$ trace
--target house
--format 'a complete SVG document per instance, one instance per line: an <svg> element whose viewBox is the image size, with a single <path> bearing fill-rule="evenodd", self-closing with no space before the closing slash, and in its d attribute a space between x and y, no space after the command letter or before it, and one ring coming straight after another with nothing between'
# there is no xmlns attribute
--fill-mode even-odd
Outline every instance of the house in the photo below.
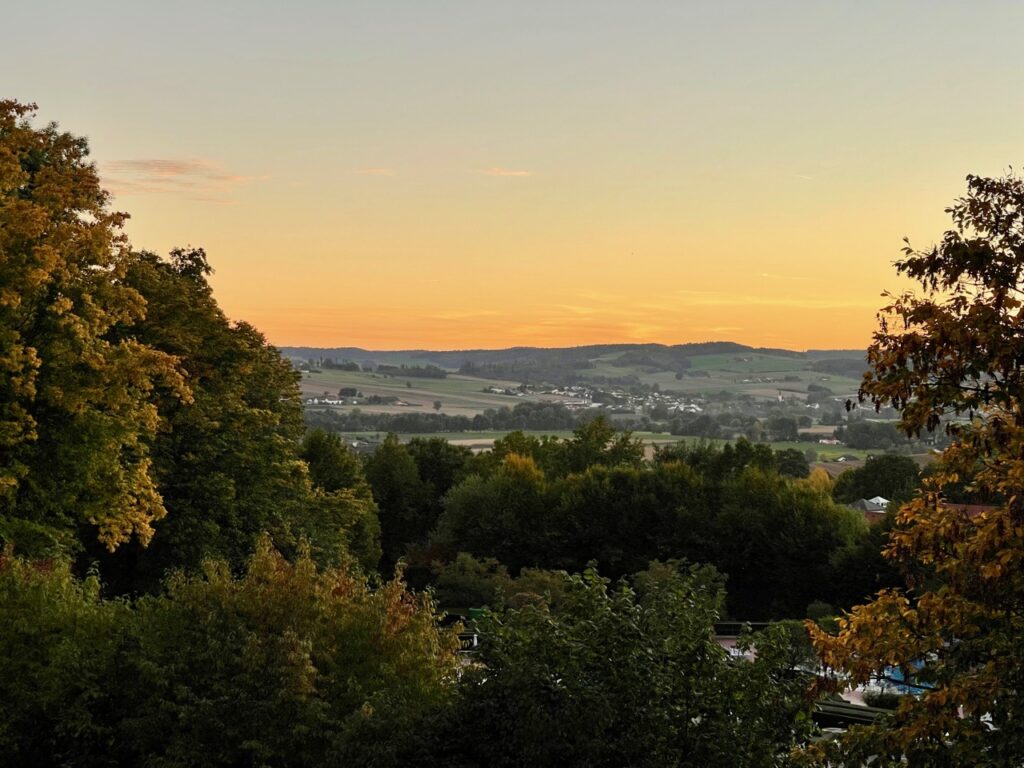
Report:
<svg viewBox="0 0 1024 768"><path fill-rule="evenodd" d="M879 522L884 519L889 501L881 497L877 496L870 499L861 499L848 505L852 509L861 512L868 523L873 524Z"/></svg>

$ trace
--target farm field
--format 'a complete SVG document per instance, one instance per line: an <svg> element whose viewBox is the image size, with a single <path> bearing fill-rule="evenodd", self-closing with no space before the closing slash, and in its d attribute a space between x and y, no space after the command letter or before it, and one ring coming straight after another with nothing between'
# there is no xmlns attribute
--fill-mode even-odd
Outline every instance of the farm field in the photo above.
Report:
<svg viewBox="0 0 1024 768"><path fill-rule="evenodd" d="M726 391L764 398L777 396L780 391L786 394L806 394L809 383L825 386L834 391L837 396L849 397L855 393L860 383L857 379L810 370L808 359L755 353L743 354L710 354L691 357L687 375L677 378L675 372L669 370L653 371L643 366L617 366L612 363L620 354L607 355L594 360L594 367L579 370L581 379L620 378L626 376L635 376L643 383L649 385L657 384L662 391L689 394ZM765 383L766 377L774 380Z"/></svg>
<svg viewBox="0 0 1024 768"><path fill-rule="evenodd" d="M317 350L309 348L288 348L289 356L297 362L326 357L356 361L363 365L436 365L450 371L449 378L440 380L394 377L326 369L305 374L302 391L308 395L335 394L339 386L356 386L366 393L401 397L413 407L432 407L434 399L442 400L444 413L463 415L511 403L509 396L491 395L482 391L487 386L516 386L523 381L561 385L575 381L613 389L611 382L629 380L687 396L725 392L748 395L761 399L776 399L780 393L786 396L805 396L809 385L825 386L844 399L853 395L860 384L857 359L864 355L855 350L818 351L805 353L755 349L729 343L716 343L671 347L655 345L627 345L571 348L562 350L531 348L453 352L407 351L403 352L378 352L348 348ZM481 371L493 363L504 367L504 379L454 373L463 365L481 366ZM843 364L824 369L830 361Z"/></svg>
<svg viewBox="0 0 1024 768"><path fill-rule="evenodd" d="M519 387L519 382L484 379L454 374L442 379L392 377L374 373L336 370L322 370L304 373L300 385L303 397L336 396L341 387L353 387L362 392L364 396L397 397L408 405L374 405L364 404L334 407L337 411L345 412L357 408L366 413L383 413L434 412L434 402L440 400L442 404L440 412L450 415L473 416L487 409L511 408L520 402L563 402L566 397L529 395L517 396L491 393L483 391L487 387Z"/></svg>

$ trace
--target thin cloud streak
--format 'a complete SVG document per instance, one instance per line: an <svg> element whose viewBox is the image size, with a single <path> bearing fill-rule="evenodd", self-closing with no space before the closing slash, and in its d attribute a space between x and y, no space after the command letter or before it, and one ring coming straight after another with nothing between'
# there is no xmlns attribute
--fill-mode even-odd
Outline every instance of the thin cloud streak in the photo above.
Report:
<svg viewBox="0 0 1024 768"><path fill-rule="evenodd" d="M204 158L175 159L171 158L147 158L112 161L104 164L102 171L105 185L114 195L133 194L166 194L182 196L192 200L222 204L237 204L237 200L231 199L229 193L239 186L270 177L246 175L229 172L218 162Z"/></svg>
<svg viewBox="0 0 1024 768"><path fill-rule="evenodd" d="M396 175L396 171L389 168L381 168L374 167L370 168L360 168L353 171L356 175L379 176L391 177Z"/></svg>

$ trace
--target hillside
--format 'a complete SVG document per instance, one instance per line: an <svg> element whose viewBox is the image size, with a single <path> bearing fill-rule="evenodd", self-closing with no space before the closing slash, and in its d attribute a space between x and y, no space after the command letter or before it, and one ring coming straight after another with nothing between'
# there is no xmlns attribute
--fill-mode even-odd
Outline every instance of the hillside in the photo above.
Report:
<svg viewBox="0 0 1024 768"><path fill-rule="evenodd" d="M756 348L732 342L723 341L674 345L650 344L614 344L556 348L520 347L490 350L483 349L446 351L416 350L381 351L350 347L326 348L304 347L281 347L282 354L296 362L312 362L316 368L324 361L355 363L365 369L375 369L379 366L438 367L472 377L531 383L568 384L592 382L623 385L640 384L665 386L682 391L698 391L712 385L729 387L745 378L780 379L797 376L796 381L840 377L840 388L855 387L865 366L863 350L819 350L797 351L769 348Z"/></svg>

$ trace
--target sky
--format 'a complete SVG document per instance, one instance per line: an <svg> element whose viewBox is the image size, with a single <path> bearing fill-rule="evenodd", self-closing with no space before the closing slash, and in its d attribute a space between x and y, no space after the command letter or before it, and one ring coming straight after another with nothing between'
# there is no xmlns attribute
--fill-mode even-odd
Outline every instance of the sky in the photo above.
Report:
<svg viewBox="0 0 1024 768"><path fill-rule="evenodd" d="M965 188L966 174L1000 175L1021 163L1024 144L1024 72L1020 52L1024 2L861 1L853 2L536 2L358 1L37 2L6 7L4 43L0 48L0 96L39 104L38 116L86 138L115 208L131 213L128 231L134 247L161 252L183 245L204 246L214 268L214 294L229 316L257 325L276 345L446 349L721 340L792 349L862 347L869 343L884 292L906 289L893 270L905 237L920 248L935 243L949 223L944 211Z"/></svg>

